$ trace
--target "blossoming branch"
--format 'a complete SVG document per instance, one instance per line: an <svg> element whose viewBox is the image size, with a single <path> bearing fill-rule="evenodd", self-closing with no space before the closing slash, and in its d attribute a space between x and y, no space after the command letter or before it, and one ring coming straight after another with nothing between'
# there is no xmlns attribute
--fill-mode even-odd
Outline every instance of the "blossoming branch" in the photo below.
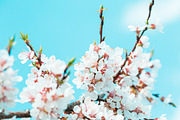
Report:
<svg viewBox="0 0 180 120"><path fill-rule="evenodd" d="M104 18L103 13L105 9L102 4L99 11L100 13L99 17L101 21L99 35L100 33L100 43L90 44L89 48L82 57L80 63L74 64L75 58L71 59L68 64L52 55L49 57L42 53L42 46L37 53L29 42L28 34L24 34L20 31L21 38L25 43L28 49L28 51L21 52L18 56L22 64L26 63L28 60L31 61L31 71L26 82L27 86L20 92L20 102L24 103L28 102L32 104L32 110L14 112L6 110L8 107L12 107L15 103L15 96L17 93L17 88L13 88L13 81L19 81L23 80L20 76L16 76L14 71L10 68L13 64L13 57L9 56L14 38L10 42L8 49L0 51L0 103L1 101L0 108L2 111L0 113L0 119L10 118L12 120L19 118L23 120L32 118L38 120L137 120L141 119L148 120L167 120L164 113L162 116L152 119L151 116L151 110L153 103L159 99L165 103L177 107L171 100L171 94L167 97L160 97L160 95L151 92L154 88L154 84L158 70L161 66L159 59L153 59L153 51L145 52L145 49L149 48L150 45L149 38L145 35L146 31L156 29L163 33L163 27L158 20L156 23L150 23L151 12L154 4L154 0L149 4L149 11L146 24L140 27L136 27L131 25L128 28L136 33L136 42L128 54L128 50L119 47L113 48L106 44L105 39L103 36ZM76 102L71 102L74 98L73 93L75 92L72 86L68 83L70 74L69 67L74 65L75 70L75 77L72 81L78 89L82 89L85 91Z"/></svg>

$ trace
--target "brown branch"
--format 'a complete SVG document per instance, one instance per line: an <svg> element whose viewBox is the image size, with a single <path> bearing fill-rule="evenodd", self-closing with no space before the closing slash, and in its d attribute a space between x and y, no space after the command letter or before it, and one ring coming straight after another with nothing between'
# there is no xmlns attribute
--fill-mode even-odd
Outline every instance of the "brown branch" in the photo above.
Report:
<svg viewBox="0 0 180 120"><path fill-rule="evenodd" d="M149 12L147 20L147 23L145 24L149 24L149 20L151 16L151 14L152 8L154 4L154 0L152 0L152 1L149 6Z"/></svg>
<svg viewBox="0 0 180 120"><path fill-rule="evenodd" d="M143 35L148 29L148 27L145 27L143 31L142 30L140 37L138 33L137 35L137 40L132 50L129 54L128 56L130 56L131 53L135 51L136 48L138 43ZM113 82L115 83L115 82L118 77L122 72L123 67L125 66L127 61L128 61L129 57L128 58L126 54L126 58L124 62L121 67L121 68L118 72L113 78ZM149 20L149 18L150 20L152 8L154 4L154 0L152 0L152 2L150 4L149 8L149 12L147 20L147 25Z"/></svg>
<svg viewBox="0 0 180 120"><path fill-rule="evenodd" d="M118 72L113 78L113 79L114 84L116 80L121 73L122 70L126 63L128 59L128 58L127 56L122 66L121 67L121 68Z"/></svg>
<svg viewBox="0 0 180 120"><path fill-rule="evenodd" d="M115 84L115 81L121 73L121 72L123 68L126 64L127 60L128 62L129 57L128 56L130 56L131 53L135 51L136 48L138 43L145 32L148 28L146 26L145 28L142 32L140 36L137 36L137 40L132 50L127 57L127 55L126 54L126 58L124 62L121 67L121 68L117 74L113 77L113 81Z"/></svg>
<svg viewBox="0 0 180 120"><path fill-rule="evenodd" d="M22 111L14 112L10 111L8 115L7 115L2 112L0 114L0 120L4 119L13 118L11 117L16 116L16 118L27 118L32 117L30 114L30 110L25 110L27 111ZM80 101L75 101L75 102L68 104L67 108L63 111L67 114L71 114L69 113L73 112L73 109L76 105L80 105ZM96 101L100 100L101 98L102 100L105 95L106 94L100 94L99 93L98 98Z"/></svg>
<svg viewBox="0 0 180 120"><path fill-rule="evenodd" d="M28 40L24 40L24 41L26 44L31 50L32 52L33 50L34 54L36 57L38 61L40 66L41 66L41 53L38 57L37 55L33 48L30 44Z"/></svg>
<svg viewBox="0 0 180 120"><path fill-rule="evenodd" d="M104 41L105 40L105 36L103 39L102 35L104 22L103 9L104 11L103 4L102 6L101 4L100 8L99 12L100 10L100 15L99 16L101 20L100 29L100 33L99 31L100 37L100 43Z"/></svg>
<svg viewBox="0 0 180 120"><path fill-rule="evenodd" d="M138 43L145 32L145 31L149 28L145 27L140 36L141 37L137 36L137 40L131 52L134 52L136 48Z"/></svg>
<svg viewBox="0 0 180 120"><path fill-rule="evenodd" d="M0 120L4 119L13 118L11 117L16 116L16 118L26 118L31 117L30 112L30 110L27 110L25 111L11 112L10 111L8 115L7 115L2 112L0 114Z"/></svg>
<svg viewBox="0 0 180 120"><path fill-rule="evenodd" d="M30 45L28 38L28 34L26 34L26 35L21 32L20 31L21 36L20 37L26 44L30 49L30 50L34 52L34 56L36 57L36 61L37 59L39 64L41 67L41 61L42 63L41 59L42 47L40 47L39 55L37 57L37 55L32 46L33 45ZM38 69L40 69L40 67L38 66L35 67Z"/></svg>
<svg viewBox="0 0 180 120"><path fill-rule="evenodd" d="M76 105L80 105L80 101L76 101L72 103L68 105L68 106L64 112L67 114L70 114L73 110L73 109ZM102 98L106 95L102 93L103 94L99 94L97 100L95 101L100 101L102 99L104 99Z"/></svg>
<svg viewBox="0 0 180 120"><path fill-rule="evenodd" d="M80 105L80 101L76 101L72 103L68 105L68 106L65 110L64 112L67 114L70 114L73 110L73 109L76 105Z"/></svg>

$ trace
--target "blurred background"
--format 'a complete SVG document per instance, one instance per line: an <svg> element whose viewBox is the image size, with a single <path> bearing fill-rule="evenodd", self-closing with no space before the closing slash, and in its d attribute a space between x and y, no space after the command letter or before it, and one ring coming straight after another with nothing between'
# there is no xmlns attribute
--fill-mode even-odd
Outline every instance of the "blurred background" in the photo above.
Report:
<svg viewBox="0 0 180 120"><path fill-rule="evenodd" d="M120 47L131 51L136 40L136 36L134 32L129 32L128 25L140 26L145 24L147 17L149 4L152 0L112 0L114 1L106 0L33 0L0 0L0 49L4 49L7 46L9 38L15 35L16 45L13 47L12 54L15 58L14 69L18 69L18 75L23 76L23 81L17 85L20 91L26 86L25 81L27 78L27 74L30 73L31 67L27 66L31 63L21 64L17 56L22 50L28 50L24 42L19 37L20 35L19 30L25 34L29 34L30 43L34 46L35 50L39 50L41 44L43 48L43 53L49 57L54 54L57 58L68 62L71 58L76 57L76 63L78 63L80 58L82 57L89 48L89 46L94 40L99 44L99 30L100 22L98 10L101 4L108 9L104 11L105 21L103 35L106 36L106 43L113 47ZM145 33L150 39L151 44L149 49L144 51L150 52L153 48L155 50L153 59L160 59L162 67L159 71L158 76L156 79L155 88L151 93L160 93L160 96L167 96L172 93L173 102L177 105L177 108L173 108L172 106L166 105L160 102L155 104L152 110L152 118L158 117L163 114L167 114L166 117L171 120L178 120L180 117L180 55L180 36L180 0L155 0L155 5L153 8L152 15L150 21L151 24L158 18L159 18L164 27L163 34L156 30L150 30ZM17 111L31 108L31 104L22 104L18 103L15 108L11 109ZM76 101L81 94L82 90L77 90L74 85ZM71 70L70 83L74 77L74 71L72 66Z"/></svg>

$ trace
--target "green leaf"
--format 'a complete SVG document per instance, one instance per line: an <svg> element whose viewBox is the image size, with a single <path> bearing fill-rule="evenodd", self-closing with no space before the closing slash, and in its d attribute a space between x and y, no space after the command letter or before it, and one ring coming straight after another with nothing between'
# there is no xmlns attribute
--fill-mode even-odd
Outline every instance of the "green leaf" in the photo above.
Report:
<svg viewBox="0 0 180 120"><path fill-rule="evenodd" d="M146 24L149 25L149 21L147 19Z"/></svg>
<svg viewBox="0 0 180 120"><path fill-rule="evenodd" d="M96 41L94 39L94 45L96 45Z"/></svg>
<svg viewBox="0 0 180 120"><path fill-rule="evenodd" d="M21 36L19 37L25 41L26 40L28 40L28 34L24 35L26 34L24 34L20 31Z"/></svg>
<svg viewBox="0 0 180 120"><path fill-rule="evenodd" d="M153 57L154 54L154 50L151 50L151 54Z"/></svg>
<svg viewBox="0 0 180 120"><path fill-rule="evenodd" d="M103 9L103 3L100 7L100 9Z"/></svg>
<svg viewBox="0 0 180 120"><path fill-rule="evenodd" d="M42 44L40 47L39 53L41 54L42 52Z"/></svg>
<svg viewBox="0 0 180 120"><path fill-rule="evenodd" d="M14 45L15 35L9 40L9 47L12 47Z"/></svg>
<svg viewBox="0 0 180 120"><path fill-rule="evenodd" d="M60 85L64 83L64 81L59 81L59 83Z"/></svg>
<svg viewBox="0 0 180 120"><path fill-rule="evenodd" d="M35 68L37 66L35 62L34 64L32 61L32 64Z"/></svg>
<svg viewBox="0 0 180 120"><path fill-rule="evenodd" d="M72 66L75 61L76 58L75 57L69 61L68 66Z"/></svg>
<svg viewBox="0 0 180 120"><path fill-rule="evenodd" d="M125 53L127 54L127 49L125 49Z"/></svg>

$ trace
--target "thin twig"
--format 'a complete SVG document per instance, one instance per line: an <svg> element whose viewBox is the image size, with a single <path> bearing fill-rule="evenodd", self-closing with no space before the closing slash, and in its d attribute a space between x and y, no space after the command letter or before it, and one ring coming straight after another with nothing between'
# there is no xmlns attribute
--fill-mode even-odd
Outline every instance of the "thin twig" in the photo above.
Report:
<svg viewBox="0 0 180 120"><path fill-rule="evenodd" d="M141 38L148 29L146 26L143 31L142 30L140 37L138 33L137 38L137 39L135 44L132 50L129 54L128 56L130 56L132 52L134 52L137 46L137 45ZM129 57L126 57L125 61L124 62L121 67L121 68L118 72L113 78L113 82L115 83L115 82L118 77L122 72L123 67L125 66L127 61L128 61ZM147 20L147 24L148 24L149 18L150 20L152 8L154 4L154 0L152 0L152 2L150 4L149 8L149 12Z"/></svg>
<svg viewBox="0 0 180 120"><path fill-rule="evenodd" d="M41 66L41 56L37 56L36 52L35 51L31 45L30 44L28 40L24 40L24 41L26 44L30 49L30 50L34 52L34 54L36 57L38 61L40 66Z"/></svg>
<svg viewBox="0 0 180 120"><path fill-rule="evenodd" d="M131 52L134 52L137 46L137 45L139 42L141 38L145 32L145 31L149 28L145 27L140 36L141 37L137 36L137 40Z"/></svg>
<svg viewBox="0 0 180 120"><path fill-rule="evenodd" d="M102 37L103 29L104 22L103 9L104 11L103 5L101 5L100 10L100 15L99 16L101 20L100 29L100 33L99 31L100 35L100 43L104 41L105 40L105 36L104 38Z"/></svg>
<svg viewBox="0 0 180 120"><path fill-rule="evenodd" d="M152 8L154 4L154 0L152 0L152 1L149 6L149 12L147 20L147 24L149 24L149 20L151 16Z"/></svg>

